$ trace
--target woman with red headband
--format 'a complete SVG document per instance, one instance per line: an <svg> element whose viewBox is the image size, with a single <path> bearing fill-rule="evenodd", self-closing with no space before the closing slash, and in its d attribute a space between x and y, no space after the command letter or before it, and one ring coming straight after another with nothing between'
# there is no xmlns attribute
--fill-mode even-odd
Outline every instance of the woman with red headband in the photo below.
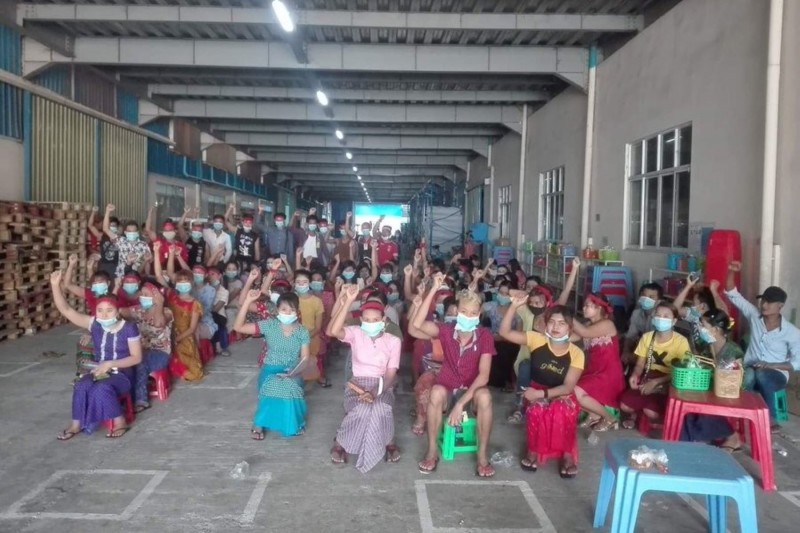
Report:
<svg viewBox="0 0 800 533"><path fill-rule="evenodd" d="M606 407L619 409L619 396L625 391L624 374L620 356L618 335L613 320L613 308L603 294L590 293L584 300L583 315L589 322L586 326L575 320L572 330L583 339L588 361L587 365L575 389L575 394L583 410L589 414L580 427L592 427L594 431L602 432L618 428L618 420L606 410Z"/></svg>
<svg viewBox="0 0 800 533"><path fill-rule="evenodd" d="M581 349L569 341L572 333L573 317L571 312L566 306L553 306L545 312L546 329L544 335L534 331L525 332L513 331L511 327L511 314L505 316L500 328L500 335L509 341L521 345L526 344L531 352L531 378L529 386L523 394L528 403L526 414L527 432L527 455L521 462L522 469L529 471L537 471L539 461L549 456L560 457L560 474L562 478L574 478L577 473L576 443L577 421L580 410L574 391L584 367L584 355ZM527 304L527 296L519 295L512 300L513 311Z"/></svg>
<svg viewBox="0 0 800 533"><path fill-rule="evenodd" d="M105 296L98 299L95 316L84 315L71 308L64 297L61 286L62 274L60 270L51 274L50 281L55 305L64 317L78 327L89 330L93 338L94 358L91 371L75 383L72 398L72 419L70 425L57 436L62 441L69 440L82 431L90 433L104 420L112 420L112 430L106 435L109 439L122 437L128 430L118 396L130 393L134 380L134 367L142 361L142 349L138 327L134 323L119 319L119 311L116 298Z"/></svg>
<svg viewBox="0 0 800 533"><path fill-rule="evenodd" d="M393 463L400 459L399 449L394 443L394 387L400 362L401 340L397 337L384 333L385 325L384 306L379 302L367 300L360 308L361 326L344 326L351 305L355 302L359 293L356 285L345 285L337 300L326 334L351 345L353 376L348 383L345 392L344 404L346 415L337 433L331 453L331 460L337 464L347 462L347 454L358 454L357 469L363 473L369 471L383 459Z"/></svg>

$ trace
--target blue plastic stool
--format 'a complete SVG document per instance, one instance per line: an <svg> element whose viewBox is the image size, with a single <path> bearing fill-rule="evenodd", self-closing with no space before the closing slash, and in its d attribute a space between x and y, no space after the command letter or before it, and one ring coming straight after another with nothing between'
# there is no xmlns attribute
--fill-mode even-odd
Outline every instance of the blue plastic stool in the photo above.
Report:
<svg viewBox="0 0 800 533"><path fill-rule="evenodd" d="M773 406L775 414L776 421L781 422L785 422L789 420L787 397L786 390L784 389L775 393L774 398L774 402Z"/></svg>
<svg viewBox="0 0 800 533"><path fill-rule="evenodd" d="M615 497L610 533L634 533L641 495L650 490L705 495L709 514L709 532L714 533L725 533L727 496L737 501L741 532L757 533L758 529L753 479L727 452L705 444L674 442L646 439L620 439L609 444L606 448L596 504L593 528L604 527L612 493ZM642 471L629 467L628 452L642 445L655 449L664 449L669 459L669 472Z"/></svg>

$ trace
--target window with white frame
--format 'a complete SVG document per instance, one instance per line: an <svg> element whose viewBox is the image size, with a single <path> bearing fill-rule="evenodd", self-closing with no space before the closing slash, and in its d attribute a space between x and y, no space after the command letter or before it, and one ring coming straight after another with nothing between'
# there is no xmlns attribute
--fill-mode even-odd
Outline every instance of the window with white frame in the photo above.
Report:
<svg viewBox="0 0 800 533"><path fill-rule="evenodd" d="M540 225L539 230L540 240L555 241L563 241L564 197L564 167L562 166L540 174Z"/></svg>
<svg viewBox="0 0 800 533"><path fill-rule="evenodd" d="M626 245L631 248L688 248L691 162L692 127L690 123L642 139L628 145L627 195L628 199L627 234Z"/></svg>
<svg viewBox="0 0 800 533"><path fill-rule="evenodd" d="M184 187L163 183L156 183L157 219L154 224L158 225L166 219L171 218L177 221L183 215L185 206L185 189Z"/></svg>
<svg viewBox="0 0 800 533"><path fill-rule="evenodd" d="M511 185L508 186L500 187L498 191L499 207L500 237L503 238L509 238L510 230L511 193Z"/></svg>

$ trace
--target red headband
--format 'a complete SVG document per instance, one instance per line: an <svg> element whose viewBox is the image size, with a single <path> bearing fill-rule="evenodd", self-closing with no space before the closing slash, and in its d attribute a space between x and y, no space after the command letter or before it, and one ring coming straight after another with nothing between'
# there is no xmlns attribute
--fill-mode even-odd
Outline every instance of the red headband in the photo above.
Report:
<svg viewBox="0 0 800 533"><path fill-rule="evenodd" d="M385 310L384 306L381 302L372 300L368 300L363 304L361 306L360 311L362 315L365 310L376 310L384 314Z"/></svg>
<svg viewBox="0 0 800 533"><path fill-rule="evenodd" d="M277 279L279 280L274 280L272 283L272 287L281 286L283 286L290 289L291 285L287 280L283 279Z"/></svg>
<svg viewBox="0 0 800 533"><path fill-rule="evenodd" d="M115 309L119 309L119 304L115 296L104 296L96 300L96 305L98 305L102 303L108 303L112 305Z"/></svg>
<svg viewBox="0 0 800 533"><path fill-rule="evenodd" d="M164 222L163 226L163 230L175 230L176 228L175 224L172 222L166 221L168 222Z"/></svg>
<svg viewBox="0 0 800 533"><path fill-rule="evenodd" d="M609 302L603 300L594 294L588 294L587 301L592 303L595 305L604 309L609 316L613 315L613 308Z"/></svg>
<svg viewBox="0 0 800 533"><path fill-rule="evenodd" d="M531 291L531 296L540 295L545 297L546 302L544 307L548 307L553 303L552 295L551 291L546 287L540 285L536 287Z"/></svg>

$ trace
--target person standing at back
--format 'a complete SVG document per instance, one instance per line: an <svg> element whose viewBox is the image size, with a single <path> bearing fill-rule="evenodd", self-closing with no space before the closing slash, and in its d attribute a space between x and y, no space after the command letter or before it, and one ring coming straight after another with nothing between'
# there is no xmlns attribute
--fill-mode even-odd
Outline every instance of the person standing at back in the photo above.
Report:
<svg viewBox="0 0 800 533"><path fill-rule="evenodd" d="M225 216L218 214L213 216L211 228L203 230L203 237L211 254L221 253L218 251L222 249L220 263L215 266L224 268L230 260L233 253L231 236L225 231Z"/></svg>
<svg viewBox="0 0 800 533"><path fill-rule="evenodd" d="M234 204L230 204L226 216L226 223L228 230L234 234L234 258L237 262L239 266L240 272L249 271L253 265L257 265L260 261L260 238L257 233L253 230L254 218L252 214L244 214L241 218L241 226L237 226L232 219Z"/></svg>
<svg viewBox="0 0 800 533"><path fill-rule="evenodd" d="M286 220L286 214L282 212L276 212L273 216L274 226L267 228L261 227L257 228L263 236L266 249L266 256L276 255L284 255L291 258L294 254L295 248L294 237L287 227ZM263 208L259 206L259 215L263 212Z"/></svg>
<svg viewBox="0 0 800 533"><path fill-rule="evenodd" d="M380 237L378 238L377 251L378 264L383 265L390 263L397 264L399 257L399 247L397 243L392 240L392 226L384 225L381 229Z"/></svg>
<svg viewBox="0 0 800 533"><path fill-rule="evenodd" d="M206 262L210 259L208 252L207 244L203 237L203 222L199 220L191 220L190 225L191 230L188 236L185 227L186 217L194 212L195 216L199 216L199 209L195 208L185 208L184 213L178 223L177 228L178 236L181 242L185 243L188 258L187 265L191 268L197 265L205 266Z"/></svg>

